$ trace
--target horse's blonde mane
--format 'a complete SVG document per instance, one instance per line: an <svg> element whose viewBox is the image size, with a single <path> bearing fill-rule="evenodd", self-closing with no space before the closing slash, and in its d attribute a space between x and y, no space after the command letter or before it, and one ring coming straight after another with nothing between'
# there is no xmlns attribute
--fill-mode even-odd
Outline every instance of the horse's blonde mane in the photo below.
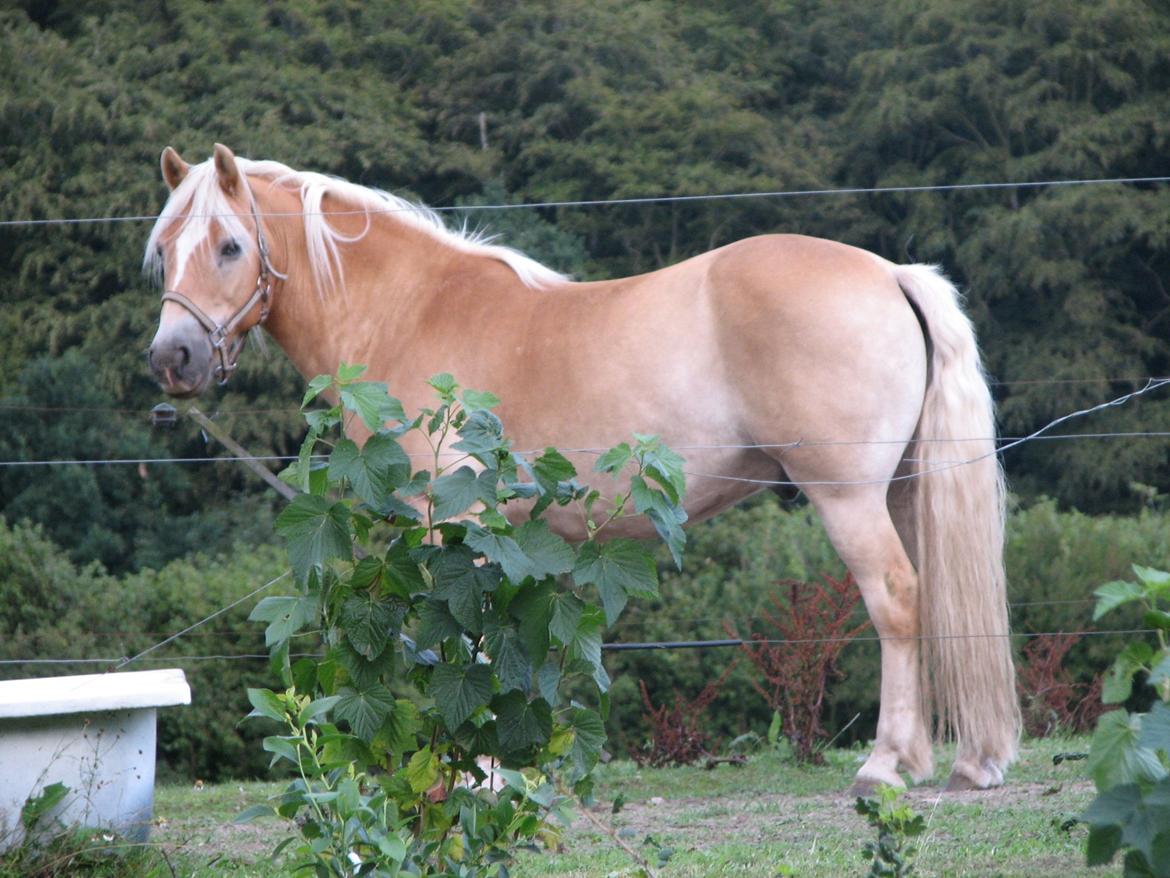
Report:
<svg viewBox="0 0 1170 878"><path fill-rule="evenodd" d="M363 186L323 174L296 170L276 161L257 161L236 157L240 173L271 179L275 184L299 189L310 266L317 291L324 295L343 285L343 268L339 245L358 241L366 231L350 237L331 226L321 207L327 194L352 204L368 216L378 212L392 214L394 218L434 236L437 240L460 251L501 261L512 269L524 285L535 289L563 282L567 278L515 249L491 243L491 237L481 232L448 228L437 212L384 191ZM185 179L172 193L147 242L143 269L156 275L161 267L157 254L158 240L168 221L184 215L184 229L196 222L201 225L192 231L207 229L214 217L245 247L254 247L253 236L217 184L213 160L191 166Z"/></svg>

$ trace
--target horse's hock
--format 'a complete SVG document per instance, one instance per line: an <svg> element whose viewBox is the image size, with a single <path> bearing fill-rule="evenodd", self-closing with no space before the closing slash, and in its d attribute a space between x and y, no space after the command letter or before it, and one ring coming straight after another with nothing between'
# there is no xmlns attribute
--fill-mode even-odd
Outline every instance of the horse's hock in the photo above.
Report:
<svg viewBox="0 0 1170 878"><path fill-rule="evenodd" d="M181 669L0 681L0 852L21 843L25 835L22 809L56 783L68 788L61 800L37 820L32 830L43 834L69 825L108 828L134 841L144 841L149 833L153 804L157 707L190 704L190 690Z"/></svg>

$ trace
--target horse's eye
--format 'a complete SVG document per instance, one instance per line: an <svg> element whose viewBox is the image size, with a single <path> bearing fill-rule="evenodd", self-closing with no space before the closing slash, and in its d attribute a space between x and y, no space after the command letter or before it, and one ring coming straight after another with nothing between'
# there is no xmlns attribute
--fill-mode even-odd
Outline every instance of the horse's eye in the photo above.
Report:
<svg viewBox="0 0 1170 878"><path fill-rule="evenodd" d="M220 252L221 258L229 259L238 256L241 252L241 248L238 242L233 238L229 238L221 245Z"/></svg>

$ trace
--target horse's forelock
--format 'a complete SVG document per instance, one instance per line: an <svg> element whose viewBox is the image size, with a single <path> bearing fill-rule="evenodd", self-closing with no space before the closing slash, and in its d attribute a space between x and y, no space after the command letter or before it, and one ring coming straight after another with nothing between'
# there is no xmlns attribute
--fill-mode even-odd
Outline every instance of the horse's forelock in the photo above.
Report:
<svg viewBox="0 0 1170 878"><path fill-rule="evenodd" d="M240 214L240 209L231 203L218 183L213 161L210 160L191 166L184 180L172 192L158 218L147 241L144 254L143 269L150 276L156 279L161 276L162 264L158 250L162 235L178 223L178 235L188 240L204 238L210 233L212 222L216 222L246 250L254 247L253 236ZM243 172L246 161L239 160Z"/></svg>

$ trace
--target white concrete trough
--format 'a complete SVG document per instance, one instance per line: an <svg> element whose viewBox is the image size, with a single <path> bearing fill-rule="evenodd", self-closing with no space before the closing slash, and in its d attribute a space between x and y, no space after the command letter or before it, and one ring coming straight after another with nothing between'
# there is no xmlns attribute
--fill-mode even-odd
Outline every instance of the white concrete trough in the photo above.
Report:
<svg viewBox="0 0 1170 878"><path fill-rule="evenodd" d="M0 852L18 844L25 838L21 815L26 802L57 782L69 788L62 801L40 820L36 829L74 825L111 829L132 840L144 842L149 832L152 816L156 750L156 708L190 703L190 689L181 669L42 678L0 682Z"/></svg>

